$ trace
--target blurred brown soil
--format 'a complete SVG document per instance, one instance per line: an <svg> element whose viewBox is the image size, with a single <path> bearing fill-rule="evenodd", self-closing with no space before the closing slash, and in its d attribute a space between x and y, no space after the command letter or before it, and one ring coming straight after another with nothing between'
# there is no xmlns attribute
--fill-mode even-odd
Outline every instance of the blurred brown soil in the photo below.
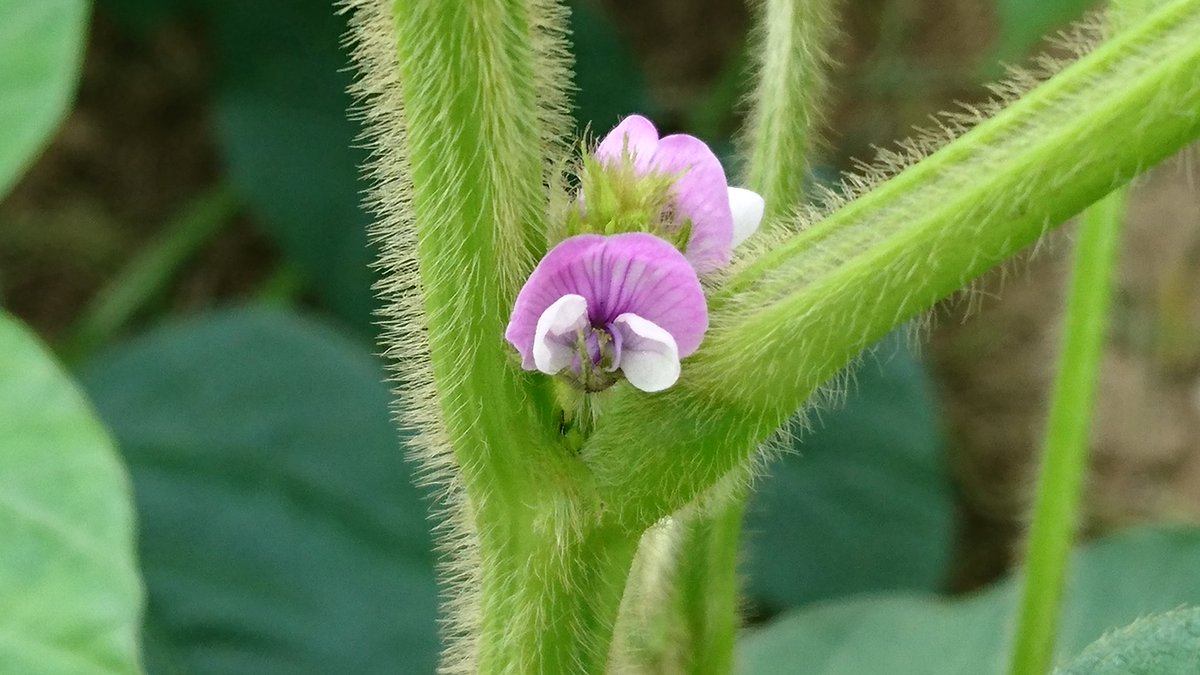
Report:
<svg viewBox="0 0 1200 675"><path fill-rule="evenodd" d="M0 301L52 340L62 336L88 300L185 205L217 181L220 172L209 116L210 62L202 31L171 25L142 39L122 35L98 13L77 108L42 159L0 208ZM1200 406L1200 188L1179 162L1152 172L1135 193L1125 236L1115 318L1101 385L1093 468L1089 483L1087 531L1095 533L1138 520L1200 517L1200 450L1196 446ZM971 588L1002 573L1015 555L1052 373L1070 243L1069 232L1053 236L1040 250L979 281L972 291L938 309L927 353L940 385L950 438L952 466L961 486L962 531L955 588ZM843 4L843 34L834 51L840 65L833 77L827 162L844 168L849 157L870 157L870 146L888 144L956 100L979 100L976 65L994 38L995 20L972 0L862 0ZM742 40L748 17L742 0L595 0L612 14L647 68L656 97L676 120L703 95ZM276 252L240 217L191 263L157 311L205 307L252 290L276 263Z"/></svg>
<svg viewBox="0 0 1200 675"><path fill-rule="evenodd" d="M1131 197L1114 295L1114 305L1095 412L1091 470L1087 484L1085 531L1095 534L1145 520L1200 520L1200 370L1200 187L1188 171L1187 162L1179 158L1156 169L1140 181ZM978 310L953 309L940 318L930 350L955 444L954 470L963 488L966 534L962 548L962 584L997 574L1017 550L1034 473L1031 465L1042 436L1057 349L1073 227L1069 227L1045 244L1042 251L982 280L973 294Z"/></svg>

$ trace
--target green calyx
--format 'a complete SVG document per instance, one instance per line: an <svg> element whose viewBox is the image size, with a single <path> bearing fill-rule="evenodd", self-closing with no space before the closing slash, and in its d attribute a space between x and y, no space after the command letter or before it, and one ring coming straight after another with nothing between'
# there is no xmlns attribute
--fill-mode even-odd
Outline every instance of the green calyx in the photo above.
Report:
<svg viewBox="0 0 1200 675"><path fill-rule="evenodd" d="M655 235L671 243L682 252L691 238L692 224L690 220L677 214L673 207L672 188L679 176L674 174L640 173L636 170L631 157L626 154L619 163L603 163L588 153L584 158L580 172L580 187L583 199L572 204L566 216L566 237L584 234L613 235L632 232L643 232Z"/></svg>

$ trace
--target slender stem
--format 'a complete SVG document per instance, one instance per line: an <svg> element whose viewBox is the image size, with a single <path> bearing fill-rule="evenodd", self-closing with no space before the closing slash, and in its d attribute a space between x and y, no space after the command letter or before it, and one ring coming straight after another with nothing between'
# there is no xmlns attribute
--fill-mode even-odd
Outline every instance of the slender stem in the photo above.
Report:
<svg viewBox="0 0 1200 675"><path fill-rule="evenodd" d="M827 50L836 32L834 25L834 2L830 0L762 0L758 3L758 16L753 41L759 62L757 83L751 98L753 103L744 138L749 159L744 183L761 194L766 202L765 227L786 225L780 217L794 212L803 201L803 182L824 93L829 62Z"/></svg>
<svg viewBox="0 0 1200 675"><path fill-rule="evenodd" d="M1129 188L1118 188L1084 212L1077 241L1058 372L1054 386L1023 573L1023 588L1010 664L1011 675L1041 675L1051 669L1069 553L1080 518L1083 479L1086 474L1090 424L1105 335L1120 234ZM1109 5L1110 28L1118 30L1136 22L1151 10L1154 0L1113 0Z"/></svg>
<svg viewBox="0 0 1200 675"><path fill-rule="evenodd" d="M1010 670L1013 675L1042 675L1050 670L1067 561L1079 520L1083 478L1086 473L1090 424L1096 384L1105 336L1113 276L1126 197L1125 189L1118 189L1084 213L1076 246L1058 374L1055 381L1037 487L1023 578L1024 585Z"/></svg>
<svg viewBox="0 0 1200 675"><path fill-rule="evenodd" d="M149 302L160 295L184 265L226 225L239 208L239 202L229 185L222 184L208 190L193 200L163 228L162 233L136 256L117 276L94 297L76 323L62 350L64 360L78 362L111 339Z"/></svg>
<svg viewBox="0 0 1200 675"><path fill-rule="evenodd" d="M740 488L713 514L702 514L692 519L686 524L680 548L675 590L679 600L679 618L684 638L680 658L684 672L694 675L726 675L732 671L734 642L738 625L737 596L738 588L737 565L746 491Z"/></svg>

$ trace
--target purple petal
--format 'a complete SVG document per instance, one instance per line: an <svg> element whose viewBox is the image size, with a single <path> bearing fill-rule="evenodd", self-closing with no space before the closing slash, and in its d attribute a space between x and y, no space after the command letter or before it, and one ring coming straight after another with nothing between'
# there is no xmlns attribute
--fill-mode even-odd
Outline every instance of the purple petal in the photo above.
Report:
<svg viewBox="0 0 1200 675"><path fill-rule="evenodd" d="M504 336L522 354L522 366L528 370L536 369L533 353L533 345L538 321L546 309L565 295L576 294L588 298L588 294L576 292L573 284L566 283L562 277L571 264L604 240L602 235L580 235L563 241L548 253L537 266L518 294L510 321Z"/></svg>
<svg viewBox="0 0 1200 675"><path fill-rule="evenodd" d="M626 151L632 156L635 172L639 175L645 175L648 171L659 141L658 132L652 123L645 117L638 115L629 115L602 139L595 153L595 157L603 164L609 165L619 162Z"/></svg>
<svg viewBox="0 0 1200 675"><path fill-rule="evenodd" d="M720 162L705 143L690 135L674 134L660 140L652 164L654 170L667 174L682 174L672 187L678 216L689 218L692 222L692 231L685 253L700 274L727 265L731 258L733 234L733 217L729 201L727 180Z"/></svg>
<svg viewBox="0 0 1200 675"><path fill-rule="evenodd" d="M532 350L538 320L550 305L566 295L576 294L586 298L589 318L593 327L606 329L620 314L633 313L667 330L676 341L680 358L688 356L699 347L708 324L706 302L695 271L687 259L666 241L645 233L628 233L614 236L581 235L564 240L543 258L518 295L505 337L521 353L525 369L534 369Z"/></svg>
<svg viewBox="0 0 1200 675"><path fill-rule="evenodd" d="M595 326L606 326L623 313L633 313L667 330L676 340L680 357L688 356L698 348L708 325L706 301L695 270L683 255L669 243L653 235L642 233L628 233L606 238L604 246L595 259L592 294L596 307L591 317Z"/></svg>

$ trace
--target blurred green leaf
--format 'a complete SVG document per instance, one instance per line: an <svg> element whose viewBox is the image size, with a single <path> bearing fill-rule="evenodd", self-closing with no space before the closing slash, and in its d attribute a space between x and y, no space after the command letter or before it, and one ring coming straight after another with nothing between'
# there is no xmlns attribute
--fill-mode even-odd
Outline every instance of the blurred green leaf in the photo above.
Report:
<svg viewBox="0 0 1200 675"><path fill-rule="evenodd" d="M1017 587L1011 578L979 594L959 600L949 600L930 595L894 594L830 603L790 613L765 628L748 634L740 646L740 672L757 675L803 672L818 675L855 675L886 672L890 675L920 675L999 674L1005 670L1006 648L1016 605ZM1177 527L1133 530L1092 545L1075 555L1067 586L1059 644L1059 655L1072 655L1105 632L1145 615L1200 603L1200 529Z"/></svg>
<svg viewBox="0 0 1200 675"><path fill-rule="evenodd" d="M173 20L180 14L192 11L207 0L97 0L96 4L125 27L141 33L152 30L165 21Z"/></svg>
<svg viewBox="0 0 1200 675"><path fill-rule="evenodd" d="M884 340L854 371L846 404L812 414L812 431L800 431L792 453L769 465L768 474L751 498L745 524L747 593L763 609L773 612L815 601L862 592L898 589L939 590L945 581L954 526L952 488L944 463L939 413L928 374L898 336Z"/></svg>
<svg viewBox="0 0 1200 675"><path fill-rule="evenodd" d="M372 312L376 305L371 288L376 278L369 267L374 258L365 233L371 219L360 206L364 184L358 178L367 153L354 145L360 128L346 117L353 99L346 92L351 80L348 56L340 42L347 28L331 0L103 0L129 26L141 29L185 11L198 10L209 15L214 25L214 50L217 58L216 113L218 136L231 178L272 237L298 265L308 283L328 306L366 332L373 334ZM572 2L571 26L576 57L576 119L581 128L591 123L602 132L631 112L655 113L640 69L610 21L587 2Z"/></svg>
<svg viewBox="0 0 1200 675"><path fill-rule="evenodd" d="M571 11L570 25L572 48L575 55L575 110L578 127L582 130L590 125L593 134L603 135L623 117L635 112L652 117L657 114L657 107L649 95L644 74L616 27L592 2L574 0L570 3Z"/></svg>
<svg viewBox="0 0 1200 675"><path fill-rule="evenodd" d="M1108 634L1085 649L1083 653L1064 668L1055 672L1061 675L1193 675L1197 671L1200 652L1200 607L1177 610L1138 620L1126 627Z"/></svg>
<svg viewBox="0 0 1200 675"><path fill-rule="evenodd" d="M63 120L70 106L79 78L90 4L87 0L0 0L0 198L6 195Z"/></svg>
<svg viewBox="0 0 1200 675"><path fill-rule="evenodd" d="M1097 5L1098 0L996 0L996 9L1001 25L1000 35L993 59L997 61L1012 62L1022 60L1043 37L1064 26L1071 21L1080 18L1086 10Z"/></svg>
<svg viewBox="0 0 1200 675"><path fill-rule="evenodd" d="M134 556L133 509L127 477L105 430L93 415L80 392L28 330L0 310L0 543L0 671L17 675L131 674L139 672L137 640L143 599Z"/></svg>
<svg viewBox="0 0 1200 675"><path fill-rule="evenodd" d="M436 601L425 501L413 484L389 410L390 395L380 363L356 342L319 324L281 313L245 310L219 314L164 328L101 356L85 373L84 381L123 449L134 477L141 531L141 551L149 597L146 637L148 665L153 673L246 674L433 672L437 654Z"/></svg>
<svg viewBox="0 0 1200 675"><path fill-rule="evenodd" d="M369 266L375 260L367 239L368 215L360 206L364 184L359 181L359 170L367 154L354 146L359 128L346 117L352 101L347 91L351 80L348 57L339 44L346 30L345 17L336 13L332 0L256 0L252 2L210 0L217 58L216 116L219 138L232 180L276 241L297 264L321 299L354 325L373 335L372 312L376 305L371 288L375 278Z"/></svg>
<svg viewBox="0 0 1200 675"><path fill-rule="evenodd" d="M347 90L351 82L349 58L341 43L347 27L333 0L101 0L129 28L143 32L190 11L206 16L213 27L213 49L216 60L215 100L217 135L231 180L267 232L296 265L306 283L324 303L366 335L374 336L373 311L377 305L371 290L376 278L370 267L375 255L368 245L369 216L361 207L363 185L358 172L368 155L355 145L360 128L347 117L352 100Z"/></svg>

